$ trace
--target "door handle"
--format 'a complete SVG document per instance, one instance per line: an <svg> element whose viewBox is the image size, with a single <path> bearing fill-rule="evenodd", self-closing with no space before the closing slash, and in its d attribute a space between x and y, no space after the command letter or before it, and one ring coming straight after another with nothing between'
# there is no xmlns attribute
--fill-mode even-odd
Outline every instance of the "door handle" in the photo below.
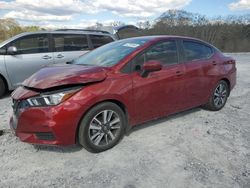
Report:
<svg viewBox="0 0 250 188"><path fill-rule="evenodd" d="M58 54L57 57L58 58L62 58L65 57L61 54Z"/></svg>
<svg viewBox="0 0 250 188"><path fill-rule="evenodd" d="M52 57L48 55L45 55L41 58L46 59L51 59Z"/></svg>
<svg viewBox="0 0 250 188"><path fill-rule="evenodd" d="M212 62L213 65L217 65L217 62L215 61Z"/></svg>

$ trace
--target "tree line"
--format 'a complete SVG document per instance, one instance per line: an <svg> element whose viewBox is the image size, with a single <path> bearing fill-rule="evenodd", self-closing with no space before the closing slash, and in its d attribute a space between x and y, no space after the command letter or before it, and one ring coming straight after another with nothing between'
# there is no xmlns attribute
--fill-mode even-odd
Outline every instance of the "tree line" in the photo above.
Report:
<svg viewBox="0 0 250 188"><path fill-rule="evenodd" d="M21 26L18 22L13 19L8 18L6 19L0 19L0 42L1 42L7 39L23 32L28 32L41 30L42 29L38 26Z"/></svg>
<svg viewBox="0 0 250 188"><path fill-rule="evenodd" d="M224 52L250 52L250 15L236 16L219 17L211 19L206 18L205 16L184 11L169 10L161 15L151 27L147 22L144 30L143 28L143 34L147 35L156 34L160 34L177 35L193 37L206 41L212 44Z"/></svg>
<svg viewBox="0 0 250 188"><path fill-rule="evenodd" d="M212 44L224 52L250 52L250 14L239 16L232 16L211 18L207 18L206 16L185 11L181 10L169 10L164 13L158 18L152 22L148 21L142 22L138 22L136 25L140 28L140 32L126 31L119 34L124 38L133 36L144 35L176 35L194 37L208 42ZM9 38L17 34L28 31L45 30L37 26L21 26L19 23L12 19L0 19L0 42ZM101 23L96 23L96 25L90 28L95 29L103 29L108 28L109 31L112 26L125 25L121 22L115 22L110 24L110 26L105 26Z"/></svg>

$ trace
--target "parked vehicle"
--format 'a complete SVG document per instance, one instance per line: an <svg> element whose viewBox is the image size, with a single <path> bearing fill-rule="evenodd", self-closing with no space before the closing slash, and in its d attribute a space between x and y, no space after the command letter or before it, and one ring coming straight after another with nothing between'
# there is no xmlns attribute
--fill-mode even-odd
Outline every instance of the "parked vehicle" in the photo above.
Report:
<svg viewBox="0 0 250 188"><path fill-rule="evenodd" d="M43 68L24 82L22 86L17 88L12 95L14 112L9 124L22 141L36 144L69 145L79 143L87 149L94 152L100 152L108 149L117 144L124 134L132 127L141 123L202 105L208 109L216 111L223 108L231 91L236 83L236 71L235 60L225 56L217 49L211 45L197 39L173 36L149 36L127 39L113 42L92 51L76 60L70 65L63 65Z"/></svg>
<svg viewBox="0 0 250 188"><path fill-rule="evenodd" d="M46 32L48 31L37 32L23 33L12 38L0 44L0 97L3 96L6 90L13 90L24 81L24 80L43 67L46 66L57 63L63 63L70 61L91 50L115 40L115 36L104 31L94 31L88 30L84 31L78 30L62 30L58 31Z"/></svg>

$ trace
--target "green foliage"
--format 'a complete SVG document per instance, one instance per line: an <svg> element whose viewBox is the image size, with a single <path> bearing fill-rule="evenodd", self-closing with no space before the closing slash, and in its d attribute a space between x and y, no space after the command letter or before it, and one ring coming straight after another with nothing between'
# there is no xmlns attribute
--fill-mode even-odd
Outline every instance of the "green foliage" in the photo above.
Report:
<svg viewBox="0 0 250 188"><path fill-rule="evenodd" d="M208 42L212 44L221 50L225 52L250 52L250 14L238 16L218 17L213 19L209 19L204 16L199 14L195 14L188 12L180 10L169 10L160 16L156 21L150 28L149 30L142 30L143 35L176 35L194 37Z"/></svg>
<svg viewBox="0 0 250 188"><path fill-rule="evenodd" d="M37 31L41 29L37 26L27 26L23 27L19 25L20 24L13 19L6 18L8 19L0 19L0 42L1 42L11 37L23 32Z"/></svg>
<svg viewBox="0 0 250 188"><path fill-rule="evenodd" d="M212 44L218 48L222 51L227 52L250 52L250 14L238 16L217 17L209 20L206 16L185 11L181 10L169 10L161 15L159 18L158 17L152 25L149 21L143 22L138 22L137 26L141 29L139 34L134 32L130 33L127 31L120 34L121 38L126 38L141 35L175 35L192 37L200 39L208 42Z"/></svg>

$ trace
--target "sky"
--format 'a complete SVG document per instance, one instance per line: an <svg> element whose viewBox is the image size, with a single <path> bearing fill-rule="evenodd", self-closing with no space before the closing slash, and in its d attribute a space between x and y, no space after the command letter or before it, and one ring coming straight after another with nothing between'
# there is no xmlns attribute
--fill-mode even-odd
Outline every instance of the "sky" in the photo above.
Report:
<svg viewBox="0 0 250 188"><path fill-rule="evenodd" d="M135 24L138 22L142 22L147 20L152 21L158 17L164 12L170 9L180 9L195 13L199 13L208 17L211 18L219 16L250 14L250 0L0 0L0 18L13 18L23 25L37 25L46 28L85 28L93 25L97 22L107 25L115 21L120 21L127 24Z"/></svg>

